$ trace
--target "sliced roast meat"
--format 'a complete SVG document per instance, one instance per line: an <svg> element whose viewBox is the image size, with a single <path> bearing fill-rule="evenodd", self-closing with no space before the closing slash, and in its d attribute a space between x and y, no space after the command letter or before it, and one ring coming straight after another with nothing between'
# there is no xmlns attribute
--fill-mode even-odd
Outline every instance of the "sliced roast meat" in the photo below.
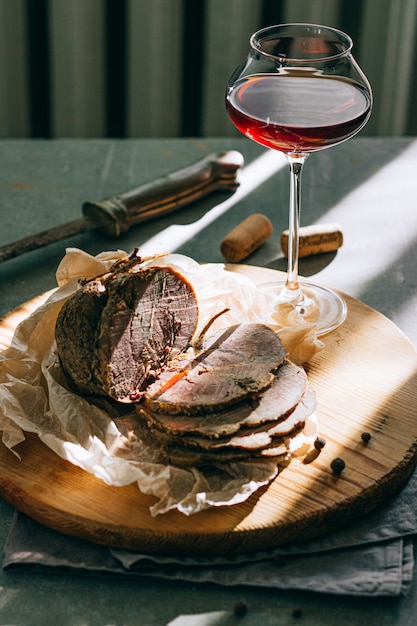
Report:
<svg viewBox="0 0 417 626"><path fill-rule="evenodd" d="M210 451L214 453L222 453L228 450L232 453L241 453L238 451L246 451L249 455L258 453L259 451L269 447L275 447L302 430L306 422L297 420L294 424L291 420L284 435L270 435L266 432L262 433L251 434L250 429L245 429L245 433L234 437L222 439L222 440L206 438L199 436L172 436L163 431L150 428L156 440L166 448L171 447L185 448L197 452L205 452Z"/></svg>
<svg viewBox="0 0 417 626"><path fill-rule="evenodd" d="M120 418L131 445L148 443L151 458L181 466L219 465L241 461L260 461L266 456L281 466L288 460L291 440L304 428L307 419L315 410L315 394L308 385L305 370L286 360L286 351L277 334L265 324L243 323L195 339L198 319L198 307L194 289L182 275L170 267L144 267L136 253L114 265L107 274L82 282L78 291L65 302L57 319L55 336L60 363L70 383L81 393L96 395L95 402L103 402L99 395L124 403L136 403L137 420L128 424L125 417ZM109 403L120 408L121 404Z"/></svg>
<svg viewBox="0 0 417 626"><path fill-rule="evenodd" d="M288 416L275 422L269 422L261 426L241 428L237 433L228 437L211 438L198 435L192 435L184 434L175 436L175 440L178 444L193 448L216 450L224 448L240 448L254 451L271 446L276 447L281 440L303 429L307 419L314 411L316 407L316 396L311 388L307 387L305 392L297 406ZM152 431L157 434L157 428ZM171 435L171 440L174 441L174 436Z"/></svg>
<svg viewBox="0 0 417 626"><path fill-rule="evenodd" d="M274 458L278 464L288 459L289 452L288 447L284 444L280 444L280 446L274 449L274 454L264 454L254 455L243 449L228 449L212 451L208 450L201 451L184 448L173 445L167 446L164 450L164 455L168 462L181 467L195 467L219 465L229 463L252 460L266 456L270 458Z"/></svg>
<svg viewBox="0 0 417 626"><path fill-rule="evenodd" d="M307 378L304 369L286 360L278 369L274 376L273 383L255 399L249 397L239 405L205 415L192 416L185 414L173 415L151 411L146 404L137 406L138 414L159 428L173 434L192 434L215 438L229 436L237 432L243 427L253 427L269 422L276 422L283 418L296 407L306 390Z"/></svg>
<svg viewBox="0 0 417 626"><path fill-rule="evenodd" d="M161 458L165 462L173 464L182 467L218 466L224 464L258 459L262 458L261 451L254 453L246 449L240 448L227 448L212 450L203 450L188 448L184 446L179 446L171 442L159 442ZM288 446L284 443L280 443L279 446L274 448L274 454L268 456L273 456L277 463L282 462L288 458ZM153 446L159 440L153 440Z"/></svg>
<svg viewBox="0 0 417 626"><path fill-rule="evenodd" d="M187 359L180 359L174 364L164 369L156 381L145 390L144 403L147 410L168 414L197 415L211 413L241 402L249 397L254 397L271 385L274 379L274 372L285 359L286 351L276 333L264 324L247 323L229 327L222 331L204 338L201 350Z"/></svg>
<svg viewBox="0 0 417 626"><path fill-rule="evenodd" d="M286 435L289 433L292 428L295 428L302 424L305 424L306 420L314 413L317 404L316 395L312 388L308 384L299 402L293 411L291 411L287 417L283 419L279 419L275 422L271 423L266 423L260 426L252 428L251 431L254 436L267 434L271 437ZM239 432L236 437L239 437Z"/></svg>
<svg viewBox="0 0 417 626"><path fill-rule="evenodd" d="M88 282L63 305L56 324L56 338L59 357L64 371L80 392L107 395L120 402L132 402L155 377L168 360L184 350L189 344L195 332L198 318L198 308L194 290L183 276L170 267L151 267L145 269L109 272L105 277Z"/></svg>

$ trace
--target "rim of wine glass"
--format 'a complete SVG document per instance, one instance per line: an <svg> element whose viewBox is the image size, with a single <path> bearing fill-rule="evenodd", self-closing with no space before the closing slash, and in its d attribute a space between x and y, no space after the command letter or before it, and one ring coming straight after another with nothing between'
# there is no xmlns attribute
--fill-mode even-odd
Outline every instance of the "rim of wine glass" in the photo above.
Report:
<svg viewBox="0 0 417 626"><path fill-rule="evenodd" d="M250 38L250 46L258 53L271 59L284 60L288 62L293 61L299 63L311 63L311 61L326 61L346 55L353 47L353 40L349 35L339 29L329 26L311 23L295 23L285 23L268 26L258 30ZM278 55L267 52L256 45L256 42L261 43L267 33L271 33L279 29L291 28L292 27L311 27L315 29L322 29L331 33L338 38L334 40L340 43L346 42L346 49L335 54L331 54L323 56L314 56L307 58L288 57L284 55Z"/></svg>

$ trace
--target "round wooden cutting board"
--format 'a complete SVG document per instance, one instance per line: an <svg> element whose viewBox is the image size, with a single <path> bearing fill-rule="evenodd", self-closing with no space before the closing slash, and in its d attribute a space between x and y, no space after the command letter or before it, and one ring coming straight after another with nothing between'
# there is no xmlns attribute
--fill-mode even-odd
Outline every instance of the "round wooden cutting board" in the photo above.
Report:
<svg viewBox="0 0 417 626"><path fill-rule="evenodd" d="M335 530L359 518L395 493L415 468L417 453L417 353L412 345L396 326L383 316L355 299L344 295L348 308L347 320L342 327L324 337L325 349L315 355L306 368L310 384L316 392L318 403L317 413L321 434L327 442L322 451L292 461L269 486L258 491L242 504L211 509L188 517L175 511L152 518L148 510L155 498L141 493L135 484L120 488L108 486L98 479L59 457L32 435L16 448L21 460L0 443L0 495L12 505L44 525L67 534L109 546L166 554L210 555L252 551L304 540ZM0 349L8 346L17 323L46 299L46 294L21 306L0 321ZM232 266L232 270L244 273L258 284L282 277L278 272L247 266ZM344 459L345 468L339 477L332 473L331 462L336 456ZM371 434L370 442L364 443L360 435L365 431Z"/></svg>

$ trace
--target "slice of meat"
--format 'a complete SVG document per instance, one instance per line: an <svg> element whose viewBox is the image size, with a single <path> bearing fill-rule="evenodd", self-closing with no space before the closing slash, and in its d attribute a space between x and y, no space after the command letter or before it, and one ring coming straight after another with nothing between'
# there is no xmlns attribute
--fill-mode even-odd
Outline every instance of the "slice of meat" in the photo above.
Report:
<svg viewBox="0 0 417 626"><path fill-rule="evenodd" d="M147 406L138 405L137 409L140 416L144 417L148 422L169 433L176 434L192 434L215 438L233 435L243 427L253 427L270 422L276 422L288 415L297 405L305 392L307 383L307 377L304 369L286 360L278 369L274 377L273 384L255 399L248 398L239 405L205 415L192 416L185 414L172 415L150 411Z"/></svg>
<svg viewBox="0 0 417 626"><path fill-rule="evenodd" d="M316 398L315 394L311 388L307 386L306 390L296 408L291 412L286 417L275 422L270 422L257 427L248 427L242 428L234 435L215 439L198 435L177 435L175 440L178 444L193 448L216 450L227 448L239 448L256 451L271 446L276 447L281 440L298 432L304 427L306 420L314 411L316 407ZM157 432L155 428L153 432Z"/></svg>
<svg viewBox="0 0 417 626"><path fill-rule="evenodd" d="M188 360L180 360L164 370L155 382L147 388L144 397L145 408L153 412L162 412L168 414L194 415L211 413L240 402L250 396L256 396L261 391L269 387L274 379L273 373L285 359L286 352L278 336L267 325L248 323L229 327L219 333L204 338L202 349Z"/></svg>
<svg viewBox="0 0 417 626"><path fill-rule="evenodd" d="M239 455L241 451L245 451L249 454L256 454L260 451L269 447L275 447L303 429L305 421L297 419L295 423L288 417L289 422L285 434L279 435L270 435L266 432L253 434L250 429L245 429L245 432L233 437L221 440L215 439L205 438L201 436L173 436L157 429L150 429L157 441L167 448L172 447L184 448L191 451L202 453L211 452L214 454L222 454L228 450L232 454Z"/></svg>
<svg viewBox="0 0 417 626"><path fill-rule="evenodd" d="M273 454L252 455L246 450L197 451L184 448L179 448L176 446L168 446L164 452L168 462L181 467L194 467L209 466L242 461L246 461L264 456L273 457L278 464L288 458L289 451L285 444L281 444L280 446L274 449Z"/></svg>
<svg viewBox="0 0 417 626"><path fill-rule="evenodd" d="M226 448L218 450L201 450L188 448L184 446L179 446L171 442L159 442L154 439L152 445L159 444L159 448L161 457L165 463L171 463L180 467L195 467L210 466L210 467L242 461L254 460L262 457L260 452L255 453L246 449L232 448ZM267 455L275 458L278 464L288 458L288 448L285 443L281 443L280 445L274 448L274 454Z"/></svg>
<svg viewBox="0 0 417 626"><path fill-rule="evenodd" d="M125 271L122 265L122 271L116 270L87 283L63 305L56 324L56 340L59 357L63 368L70 380L81 393L107 395L120 402L133 402L138 396L170 358L174 357L188 346L195 332L198 318L198 308L194 290L183 276L169 267L152 267L145 269Z"/></svg>

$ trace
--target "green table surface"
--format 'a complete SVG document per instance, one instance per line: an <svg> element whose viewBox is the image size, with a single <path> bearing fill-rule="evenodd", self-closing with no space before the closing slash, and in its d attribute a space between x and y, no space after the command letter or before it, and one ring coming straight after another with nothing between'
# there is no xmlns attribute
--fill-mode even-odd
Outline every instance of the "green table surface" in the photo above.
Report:
<svg viewBox="0 0 417 626"><path fill-rule="evenodd" d="M275 225L272 238L243 262L281 270L287 266L280 250L279 235L288 225L289 173L284 159L243 138L230 139L212 138L206 139L0 141L0 246L80 216L82 201L108 197L186 165L213 151L237 149L246 157L241 178L244 193L231 197L215 194L184 209L130 230L115 242L91 231L0 264L0 316L27 300L55 286L55 269L69 245L92 253L119 248L130 251L137 246L147 251L160 246L192 257L201 262L224 262L219 246L223 236L252 212L266 213ZM303 205L300 223L339 222L344 235L344 245L338 252L300 260L300 272L356 297L391 319L417 347L417 141L413 138L356 138L346 143L311 156L306 162L303 178ZM179 615L232 610L237 600L244 600L249 608L246 616L220 622L195 620L196 624L217 624L286 625L298 622L306 626L374 624L379 626L415 624L417 612L417 571L412 591L404 598L363 599L298 592L284 592L253 588L234 588L173 582L22 572L0 573L0 625L126 625L163 626ZM14 509L0 500L0 545L4 544ZM299 608L303 612L299 621L292 613Z"/></svg>

